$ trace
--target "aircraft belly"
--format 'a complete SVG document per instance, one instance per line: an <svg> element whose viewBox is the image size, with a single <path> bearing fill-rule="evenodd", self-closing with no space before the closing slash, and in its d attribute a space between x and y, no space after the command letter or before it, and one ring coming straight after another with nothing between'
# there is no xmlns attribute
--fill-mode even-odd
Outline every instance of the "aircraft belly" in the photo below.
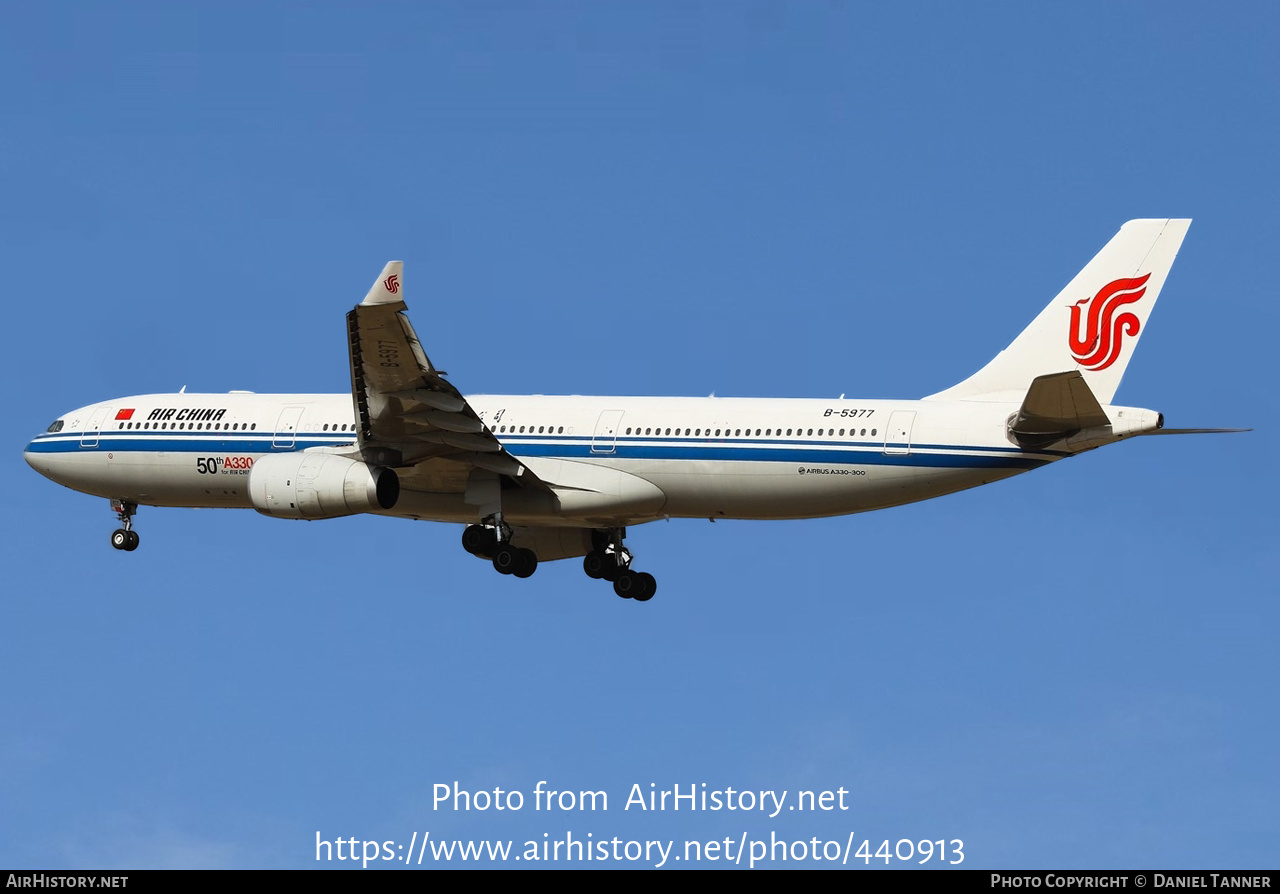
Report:
<svg viewBox="0 0 1280 894"><path fill-rule="evenodd" d="M197 507L251 507L248 489L249 468L234 469L226 467L226 457L185 452L128 452L109 452L107 479L113 488L107 496L132 500L149 505Z"/></svg>
<svg viewBox="0 0 1280 894"><path fill-rule="evenodd" d="M620 499L601 494L569 493L568 505L562 505L555 493L531 489L513 488L502 492L502 510L504 519L510 524L537 526L598 527L641 523L659 518L658 510L662 507L662 499L639 502L627 494ZM466 503L464 493L434 493L402 490L394 508L379 514L416 519L468 524L482 522L482 507Z"/></svg>
<svg viewBox="0 0 1280 894"><path fill-rule="evenodd" d="M396 504L392 509L376 514L413 519L467 524L481 521L479 507L465 503L464 494L460 492L436 493L413 491L402 489Z"/></svg>
<svg viewBox="0 0 1280 894"><path fill-rule="evenodd" d="M922 467L907 465L852 465L757 462L722 462L688 461L641 461L635 468L625 461L617 461L620 467L657 485L668 496L664 514L674 517L761 519L817 518L854 513L936 497L1016 474L1023 469Z"/></svg>
<svg viewBox="0 0 1280 894"><path fill-rule="evenodd" d="M802 464L778 462L632 459L615 457L565 462L543 460L537 464L539 474L551 484L554 498L544 491L516 487L502 491L503 516L512 524L602 527L618 524L636 524L665 517L764 519L816 518L854 513L932 498L1005 478L1025 470L1020 467L950 467L934 464ZM466 503L462 493L433 493L405 490L389 515L461 523L480 522L480 507ZM580 475L581 466L589 465L622 473L632 485L613 494L585 488L592 477ZM565 470L573 470L579 489L575 490ZM634 486L639 481L652 488L651 493Z"/></svg>

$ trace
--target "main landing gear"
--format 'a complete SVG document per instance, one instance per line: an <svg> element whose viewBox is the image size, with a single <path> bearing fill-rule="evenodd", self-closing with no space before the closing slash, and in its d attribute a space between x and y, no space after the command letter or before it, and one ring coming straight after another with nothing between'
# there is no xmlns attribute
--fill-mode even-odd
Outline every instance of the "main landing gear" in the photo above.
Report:
<svg viewBox="0 0 1280 894"><path fill-rule="evenodd" d="M116 550L133 551L138 547L140 539L138 534L132 530L132 517L136 514L137 504L132 502L119 500L111 500L111 507L116 513L122 527L114 531L111 536L111 544Z"/></svg>
<svg viewBox="0 0 1280 894"><path fill-rule="evenodd" d="M529 578L537 569L538 561L536 554L530 549L512 546L510 542L512 532L509 526L498 516L493 516L491 524L473 524L465 528L462 537L462 546L471 554L491 560L495 569L501 574Z"/></svg>
<svg viewBox="0 0 1280 894"><path fill-rule="evenodd" d="M593 579L603 579L612 583L615 593L622 598L630 598L641 602L648 601L656 592L657 585L654 576L646 572L631 571L632 554L624 547L625 528L612 528L607 530L593 532L593 550L584 557L583 566L585 573Z"/></svg>
<svg viewBox="0 0 1280 894"><path fill-rule="evenodd" d="M593 549L583 559L584 572L593 579L603 579L613 584L614 592L620 597L645 602L656 594L656 580L652 574L631 570L632 555L624 544L625 528L617 527L592 531ZM537 568L538 559L533 550L511 545L512 530L498 513L484 519L482 523L467 526L462 533L462 546L473 555L491 560L498 573L524 578L531 576Z"/></svg>

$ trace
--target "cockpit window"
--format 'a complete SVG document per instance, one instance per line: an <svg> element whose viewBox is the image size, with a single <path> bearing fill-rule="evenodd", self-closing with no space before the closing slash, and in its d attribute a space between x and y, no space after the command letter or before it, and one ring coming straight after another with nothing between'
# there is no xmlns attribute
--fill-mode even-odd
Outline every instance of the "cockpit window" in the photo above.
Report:
<svg viewBox="0 0 1280 894"><path fill-rule="evenodd" d="M63 428L64 424L64 420L57 420L47 427L47 433L53 433L60 432Z"/></svg>

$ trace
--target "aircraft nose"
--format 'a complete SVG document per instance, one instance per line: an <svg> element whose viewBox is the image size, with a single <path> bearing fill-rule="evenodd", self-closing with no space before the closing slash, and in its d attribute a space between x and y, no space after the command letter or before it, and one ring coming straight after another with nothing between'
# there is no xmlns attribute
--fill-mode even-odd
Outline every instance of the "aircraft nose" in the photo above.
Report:
<svg viewBox="0 0 1280 894"><path fill-rule="evenodd" d="M36 441L31 441L24 450L23 457L29 466L42 475L48 478L52 477L48 455L36 451Z"/></svg>

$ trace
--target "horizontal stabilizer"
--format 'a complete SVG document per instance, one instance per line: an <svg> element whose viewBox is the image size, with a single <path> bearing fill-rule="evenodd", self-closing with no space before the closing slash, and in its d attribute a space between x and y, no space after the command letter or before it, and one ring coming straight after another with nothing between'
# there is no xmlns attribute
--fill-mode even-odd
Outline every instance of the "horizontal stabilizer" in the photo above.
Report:
<svg viewBox="0 0 1280 894"><path fill-rule="evenodd" d="M1140 433L1144 435L1176 435L1210 433L1235 433L1252 431L1254 429L1248 428L1184 428L1176 429L1162 428L1157 430Z"/></svg>
<svg viewBox="0 0 1280 894"><path fill-rule="evenodd" d="M1039 376L1034 379L1009 430L1023 447L1039 446L1068 436L1085 428L1107 425L1110 421L1079 370Z"/></svg>

